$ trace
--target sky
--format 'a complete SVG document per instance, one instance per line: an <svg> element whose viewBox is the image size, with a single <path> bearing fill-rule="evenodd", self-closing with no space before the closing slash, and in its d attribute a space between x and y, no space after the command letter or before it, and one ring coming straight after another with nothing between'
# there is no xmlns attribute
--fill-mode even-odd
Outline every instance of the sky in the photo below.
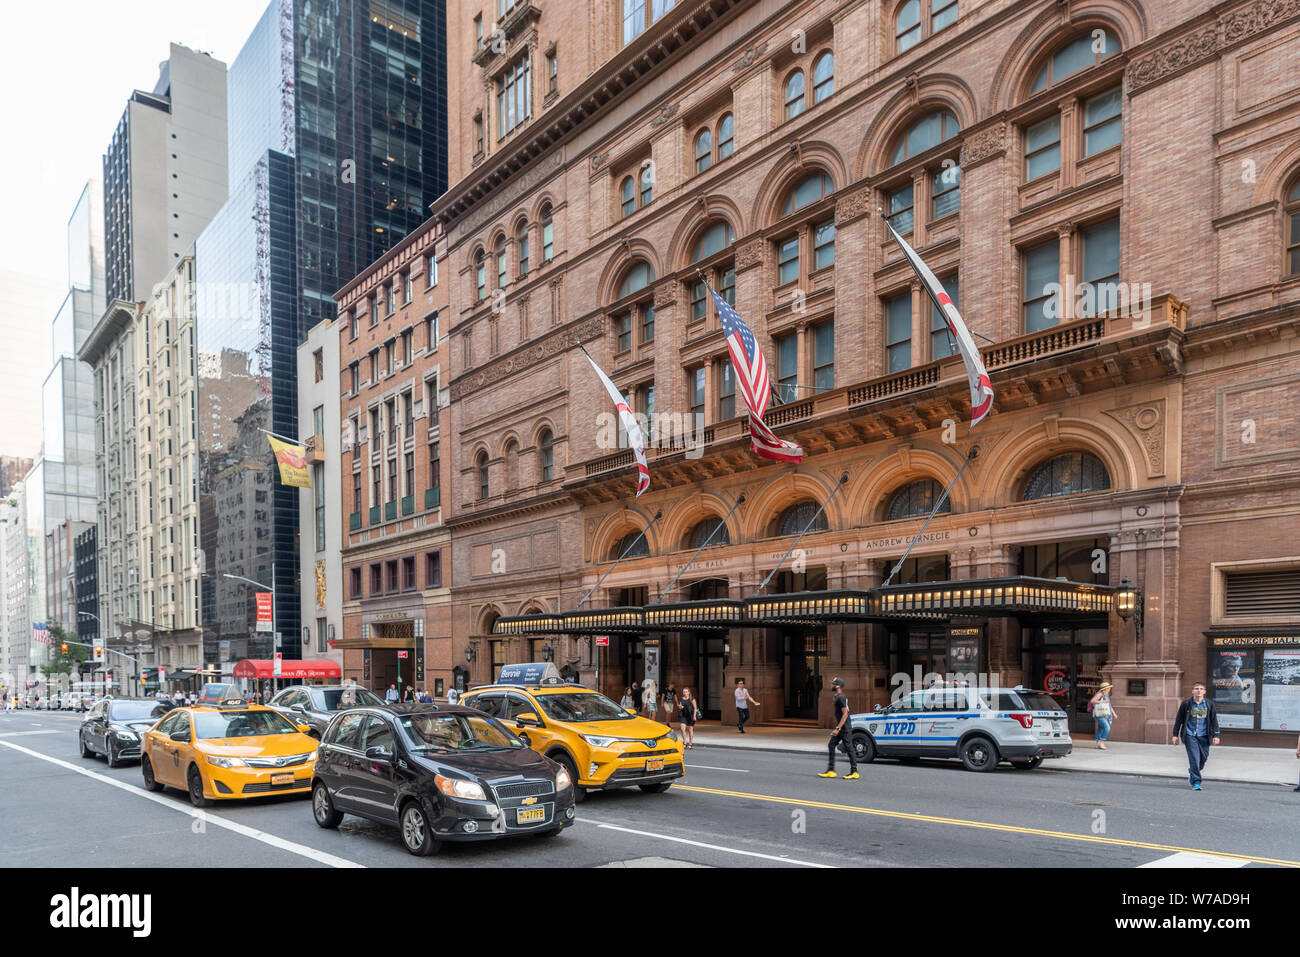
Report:
<svg viewBox="0 0 1300 957"><path fill-rule="evenodd" d="M41 447L40 395L42 383L53 367L51 323L67 292L66 226L88 177L101 178L103 153L134 89L152 90L171 41L208 53L229 65L271 0L222 0L219 4L194 0L65 0L52 9L39 4L6 5L4 30L0 35L0 125L7 133L0 166L0 453L34 458Z"/></svg>

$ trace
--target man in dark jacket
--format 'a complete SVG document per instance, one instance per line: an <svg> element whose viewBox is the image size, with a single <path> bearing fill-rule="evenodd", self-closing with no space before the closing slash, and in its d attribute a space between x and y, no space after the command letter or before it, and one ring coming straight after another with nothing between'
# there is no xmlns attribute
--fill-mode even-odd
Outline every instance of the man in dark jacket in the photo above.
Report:
<svg viewBox="0 0 1300 957"><path fill-rule="evenodd" d="M1205 697L1205 685L1199 681L1193 687L1192 697L1183 701L1178 711L1173 730L1172 743L1179 744L1180 730L1189 761L1189 779L1193 790L1203 790L1201 773L1207 760L1210 746L1219 744L1220 728L1214 703Z"/></svg>

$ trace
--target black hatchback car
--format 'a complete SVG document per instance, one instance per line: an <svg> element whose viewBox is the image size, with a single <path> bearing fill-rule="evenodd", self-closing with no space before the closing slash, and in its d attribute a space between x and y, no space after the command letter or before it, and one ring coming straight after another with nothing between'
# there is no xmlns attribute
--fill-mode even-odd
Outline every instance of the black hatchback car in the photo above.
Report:
<svg viewBox="0 0 1300 957"><path fill-rule="evenodd" d="M384 700L367 689L342 685L296 685L281 690L268 702L268 706L278 711L295 724L308 724L312 729L311 736L320 738L331 720L339 711L359 706L383 706Z"/></svg>
<svg viewBox="0 0 1300 957"><path fill-rule="evenodd" d="M404 845L413 855L435 854L444 841L471 841L532 834L555 836L575 821L574 785L564 768L533 750L498 722L476 710L455 705L409 704L359 708L338 714L326 729L316 756L311 803L316 821L323 828L336 828L346 813L399 827Z"/></svg>
<svg viewBox="0 0 1300 957"><path fill-rule="evenodd" d="M108 767L115 768L125 760L140 759L142 737L171 707L170 702L147 698L105 698L94 704L83 717L79 731L80 756L88 758L100 753L105 756Z"/></svg>

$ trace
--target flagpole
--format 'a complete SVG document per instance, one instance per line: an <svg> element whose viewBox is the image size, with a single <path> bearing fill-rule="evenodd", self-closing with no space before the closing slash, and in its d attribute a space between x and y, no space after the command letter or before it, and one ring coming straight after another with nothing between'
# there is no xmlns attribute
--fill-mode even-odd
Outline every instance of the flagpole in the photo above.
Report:
<svg viewBox="0 0 1300 957"><path fill-rule="evenodd" d="M659 596L653 604L658 604L666 593L669 592L702 550L709 544L721 529L725 528L725 524L739 505L745 501L746 496L741 494L726 515L717 525L706 539L689 558L687 562L668 585L660 590Z"/></svg>
<svg viewBox="0 0 1300 957"><path fill-rule="evenodd" d="M848 473L846 470L841 476L830 494L823 502L817 511L787 550L773 569L759 586L749 597L754 597L761 593L799 542L813 525L842 485L846 484L848 480Z"/></svg>
<svg viewBox="0 0 1300 957"><path fill-rule="evenodd" d="M970 450L956 474L934 506L928 518L909 545L902 558L898 561L881 587L887 587L900 569L915 546L948 497L951 490L963 473L970 462L979 455L979 448L976 444Z"/></svg>
<svg viewBox="0 0 1300 957"><path fill-rule="evenodd" d="M646 534L654 523L662 516L662 510L658 510L652 519L633 541L628 544L621 555L589 590L577 604L574 609L580 608L591 595L617 566Z"/></svg>
<svg viewBox="0 0 1300 957"><path fill-rule="evenodd" d="M291 438L267 429L263 429L259 427L258 430L268 435L283 441L296 445L302 444L300 440L296 438Z"/></svg>

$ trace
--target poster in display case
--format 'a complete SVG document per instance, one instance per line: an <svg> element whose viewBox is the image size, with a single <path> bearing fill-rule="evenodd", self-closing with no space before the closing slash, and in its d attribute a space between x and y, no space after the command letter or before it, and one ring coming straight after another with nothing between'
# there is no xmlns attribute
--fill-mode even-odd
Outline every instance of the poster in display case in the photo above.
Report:
<svg viewBox="0 0 1300 957"><path fill-rule="evenodd" d="M1256 660L1257 652L1250 649L1238 649L1229 651L1214 651L1212 655L1213 697L1221 728L1255 730L1255 703L1257 699Z"/></svg>
<svg viewBox="0 0 1300 957"><path fill-rule="evenodd" d="M1261 710L1261 730L1295 731L1300 729L1300 649L1268 650L1263 652Z"/></svg>

